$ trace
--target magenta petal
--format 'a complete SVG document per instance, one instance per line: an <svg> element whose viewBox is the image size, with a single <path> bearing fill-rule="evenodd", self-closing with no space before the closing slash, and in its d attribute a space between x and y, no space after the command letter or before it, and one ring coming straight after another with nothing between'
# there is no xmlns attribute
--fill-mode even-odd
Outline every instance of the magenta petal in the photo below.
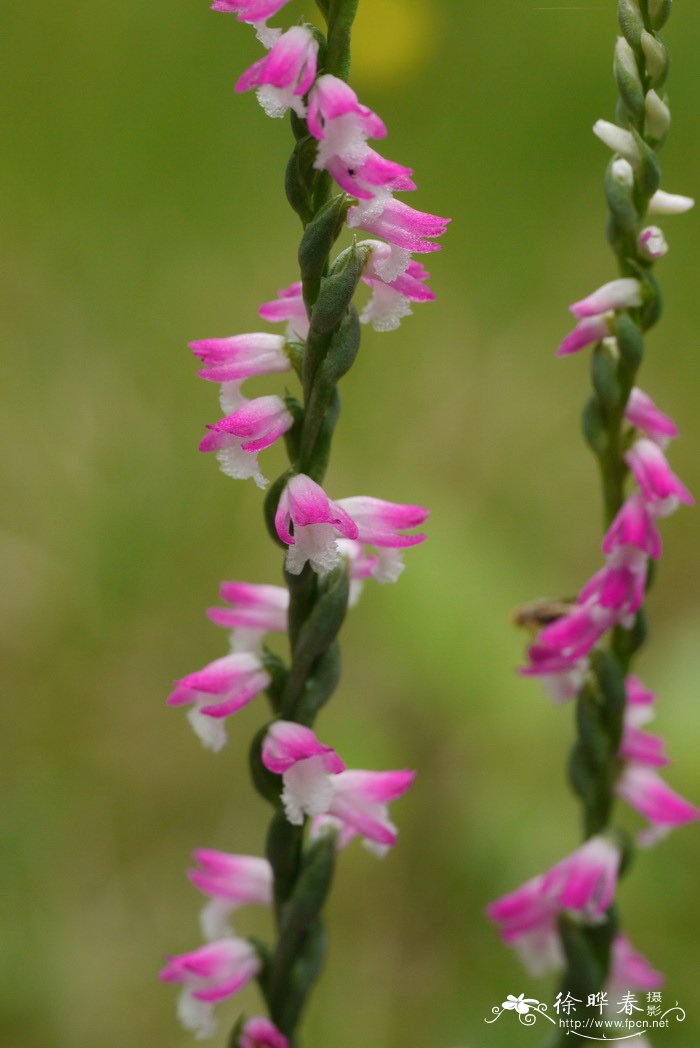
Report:
<svg viewBox="0 0 700 1048"><path fill-rule="evenodd" d="M700 810L671 789L657 773L648 768L634 764L629 764L623 773L616 786L617 793L652 823L659 826L676 826L700 819Z"/></svg>
<svg viewBox="0 0 700 1048"><path fill-rule="evenodd" d="M311 729L299 724L287 721L277 721L272 724L265 737L262 750L262 759L265 766L271 771L277 774L283 774L300 761L317 756L322 757L325 770L331 773L337 773L344 770L345 764L332 748L321 743Z"/></svg>

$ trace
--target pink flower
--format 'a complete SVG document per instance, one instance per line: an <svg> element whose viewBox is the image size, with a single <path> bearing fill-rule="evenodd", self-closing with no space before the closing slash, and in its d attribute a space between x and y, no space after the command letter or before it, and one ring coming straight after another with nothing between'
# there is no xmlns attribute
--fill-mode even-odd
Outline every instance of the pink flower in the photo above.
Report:
<svg viewBox="0 0 700 1048"><path fill-rule="evenodd" d="M244 402L219 422L207 427L209 432L200 443L199 450L203 452L216 451L221 470L235 479L253 478L258 487L264 488L268 482L261 473L257 461L257 453L272 444L292 427L294 419L279 396L264 396L250 400L240 399Z"/></svg>
<svg viewBox="0 0 700 1048"><path fill-rule="evenodd" d="M487 915L499 926L503 940L518 950L525 965L533 975L561 966L563 960L557 929L557 917L563 910L578 913L585 922L596 923L606 913L614 898L620 859L618 848L605 836L595 836L548 872L532 879L513 892L496 900L487 907Z"/></svg>
<svg viewBox="0 0 700 1048"><path fill-rule="evenodd" d="M226 742L226 733L222 722L224 718L245 706L270 684L270 678L257 655L249 652L239 652L215 660L202 669L176 682L177 686L166 701L172 706L191 704L195 707L188 713L188 719L204 746L218 752Z"/></svg>
<svg viewBox="0 0 700 1048"><path fill-rule="evenodd" d="M405 535L401 531L421 525L428 518L429 510L417 505L395 503L368 496L355 496L339 500L338 504L351 516L358 529L357 537L360 541L377 547L398 548L409 547L423 542L426 538L425 534Z"/></svg>
<svg viewBox="0 0 700 1048"><path fill-rule="evenodd" d="M361 160L353 155L346 159L340 156L332 156L321 163L321 146L314 167L325 168L345 192L361 200L371 200L382 190L391 192L416 190L416 186L411 177L412 169L386 159L366 145Z"/></svg>
<svg viewBox="0 0 700 1048"><path fill-rule="evenodd" d="M410 303L432 301L436 296L425 284L430 274L419 262L410 259L407 252L379 241L366 241L362 243L372 245L372 252L365 268L363 281L372 288L372 297L359 318L364 323L371 323L376 331L396 330L402 318L411 314Z"/></svg>
<svg viewBox="0 0 700 1048"><path fill-rule="evenodd" d="M680 502L689 505L694 505L693 496L672 471L661 448L651 440L641 439L636 441L625 455L625 461L631 470L652 513L656 516L665 516L673 512Z"/></svg>
<svg viewBox="0 0 700 1048"><path fill-rule="evenodd" d="M640 834L639 844L652 844L672 828L700 819L700 809L675 793L655 771L643 764L631 762L625 768L615 787L617 793L651 823L651 828Z"/></svg>
<svg viewBox="0 0 700 1048"><path fill-rule="evenodd" d="M277 721L271 726L263 744L262 759L267 769L283 777L282 800L289 822L301 825L305 817L329 816L332 826L339 828L339 846L345 846L355 835L361 835L375 848L382 852L396 842L397 832L388 815L388 804L405 793L414 781L415 773L407 770L386 772L346 771L344 763L333 749L321 743L311 729L291 722ZM318 833L330 820L324 819L323 823L315 823L315 829Z"/></svg>
<svg viewBox="0 0 700 1048"><path fill-rule="evenodd" d="M609 556L619 549L632 548L639 550L653 559L657 559L661 556L662 548L661 538L654 518L644 499L638 492L627 498L604 537L602 548L604 553Z"/></svg>
<svg viewBox="0 0 700 1048"><path fill-rule="evenodd" d="M183 984L183 988L178 1005L178 1017L186 1029L195 1032L198 1038L211 1037L217 1028L212 1012L215 1003L235 994L252 979L257 976L261 968L261 961L253 947L244 939L229 937L203 946L191 952L171 957L159 975L163 981Z"/></svg>
<svg viewBox="0 0 700 1048"><path fill-rule="evenodd" d="M317 818L312 832L316 835L328 826L338 830L338 848L344 848L358 835L364 836L366 847L381 857L397 842L398 832L389 817L388 804L402 796L414 784L415 772L408 770L378 772L354 770L346 770L331 778L332 796L326 814Z"/></svg>
<svg viewBox="0 0 700 1048"><path fill-rule="evenodd" d="M278 297L263 304L258 311L259 315L270 322L276 323L284 320L288 321L287 338L294 341L305 341L309 328L309 320L303 298L301 282L295 282L287 288L278 290Z"/></svg>
<svg viewBox="0 0 700 1048"><path fill-rule="evenodd" d="M338 159L348 163L365 161L367 156L367 137L381 138L386 136L386 127L379 117L367 107L359 103L356 94L348 84L333 75L325 74L317 79L309 95L307 122L310 133L320 142L315 167L325 168L328 163Z"/></svg>
<svg viewBox="0 0 700 1048"><path fill-rule="evenodd" d="M440 250L440 245L431 242L435 239L443 235L450 220L417 210L404 203L390 197L380 196L373 200L359 203L349 209L347 218L348 226L364 230L410 252L423 253Z"/></svg>
<svg viewBox="0 0 700 1048"><path fill-rule="evenodd" d="M638 678L630 675L625 680L627 702L624 719L623 736L619 754L627 761L654 767L666 766L669 762L665 750L665 743L663 739L641 730L654 716L653 707L655 700L654 694L644 686Z"/></svg>
<svg viewBox="0 0 700 1048"><path fill-rule="evenodd" d="M647 394L635 386L631 392L625 410L625 417L628 422L661 447L665 447L670 439L678 437L679 433L678 427L672 418L661 411Z"/></svg>
<svg viewBox="0 0 700 1048"><path fill-rule="evenodd" d="M233 582L223 582L220 588L221 598L232 604L233 608L211 608L207 610L208 617L218 625L235 631L232 640L232 651L257 650L266 632L287 632L287 614L289 602L289 591L284 587Z"/></svg>
<svg viewBox="0 0 700 1048"><path fill-rule="evenodd" d="M541 663L548 656L561 660L562 664L572 666L585 656L608 628L610 620L598 615L594 606L577 606L568 614L558 619L541 630L536 641L529 650L529 656L534 663Z"/></svg>
<svg viewBox="0 0 700 1048"><path fill-rule="evenodd" d="M289 1041L268 1018L254 1017L247 1021L243 1027L237 1048L289 1048Z"/></svg>
<svg viewBox="0 0 700 1048"><path fill-rule="evenodd" d="M283 336L266 333L252 333L227 338L207 339L190 343L190 348L207 366L197 374L208 381L220 382L238 381L257 375L288 371L291 367L291 362L285 350L286 341Z"/></svg>
<svg viewBox="0 0 700 1048"><path fill-rule="evenodd" d="M577 696L582 687L589 669L589 661L585 656L572 663L570 659L534 644L528 651L529 665L519 670L521 676L538 677L545 691L555 703L561 704Z"/></svg>
<svg viewBox="0 0 700 1048"><path fill-rule="evenodd" d="M641 254L648 259L654 261L664 256L669 250L668 244L662 230L656 226L648 226L641 233L638 240L639 248Z"/></svg>
<svg viewBox="0 0 700 1048"><path fill-rule="evenodd" d="M189 870L188 875L193 884L211 899L202 911L200 919L204 937L210 941L232 935L228 919L230 914L242 905L251 904L271 905L272 899L273 872L268 860L256 857L243 855L235 855L208 849L199 849L193 855L200 868Z"/></svg>
<svg viewBox="0 0 700 1048"><path fill-rule="evenodd" d="M624 626L631 627L635 615L644 601L647 573L647 558L646 554L631 547L617 549L610 557L607 565L593 576L582 589L577 602L596 614L607 629L615 623L620 623Z"/></svg>
<svg viewBox="0 0 700 1048"><path fill-rule="evenodd" d="M570 311L578 318L591 318L607 312L619 309L627 309L642 306L642 291L640 282L634 278L621 278L612 281L602 286L585 298L570 305Z"/></svg>
<svg viewBox="0 0 700 1048"><path fill-rule="evenodd" d="M254 23L266 20L284 7L290 0L214 0L211 6L212 10L236 14L239 21Z"/></svg>
<svg viewBox="0 0 700 1048"><path fill-rule="evenodd" d="M339 553L335 538L339 535L352 539L358 539L358 526L339 503L331 501L320 486L303 473L293 476L282 493L275 518L275 526L280 539L289 546L285 567L291 574L300 574L307 560L315 571L322 573L330 570L338 564Z"/></svg>
<svg viewBox="0 0 700 1048"><path fill-rule="evenodd" d="M611 328L607 315L583 318L575 327L562 341L557 351L557 356L569 355L591 344L599 342L611 334Z"/></svg>
<svg viewBox="0 0 700 1048"><path fill-rule="evenodd" d="M607 987L610 996L614 997L621 993L634 989L641 991L649 991L658 989L664 985L664 976L659 972L653 969L645 957L634 949L628 939L623 934L619 934L613 939L611 958L611 964Z"/></svg>
<svg viewBox="0 0 700 1048"><path fill-rule="evenodd" d="M267 55L255 63L238 80L235 90L240 93L256 87L258 100L268 116L281 118L291 107L299 117L304 117L306 110L302 98L309 90L315 79L318 48L318 43L310 30L302 26L294 26L276 39Z"/></svg>

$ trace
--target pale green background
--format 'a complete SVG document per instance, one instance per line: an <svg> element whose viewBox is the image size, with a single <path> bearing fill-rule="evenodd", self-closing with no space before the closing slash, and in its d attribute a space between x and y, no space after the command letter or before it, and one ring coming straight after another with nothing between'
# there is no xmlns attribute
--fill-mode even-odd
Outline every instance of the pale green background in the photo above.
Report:
<svg viewBox="0 0 700 1048"><path fill-rule="evenodd" d="M231 744L217 758L199 748L181 713L163 706L170 681L224 652L224 636L203 617L222 577L276 582L280 559L262 532L258 490L229 480L195 450L205 423L218 417L214 388L197 380L187 340L256 329L256 305L292 280L299 228L280 191L289 128L265 118L252 96L235 97L234 80L261 53L251 31L198 0L74 0L70 3L6 4L2 14L6 119L3 199L5 516L0 541L8 783L3 790L2 1048L178 1048L192 1043L174 1021L174 993L154 977L164 955L196 946L198 896L182 875L193 846L259 851L267 810L246 781L245 752L265 708L256 702L231 722ZM553 709L537 687L515 676L524 640L509 624L509 611L532 596L572 593L599 563L599 501L593 464L578 435L578 420L587 385L587 356L557 362L552 352L569 323L565 305L616 274L602 237L604 148L589 132L596 117L613 117L614 0L574 6L502 0L362 0L353 83L390 126L385 154L416 168L416 206L455 217L440 254L429 261L438 298L390 336L368 332L358 364L344 384L344 410L327 487L333 496L367 493L431 506L430 541L407 556L410 565L397 587L369 587L345 629L346 676L318 729L354 766L418 768L417 786L396 808L401 844L382 865L357 846L345 853L329 912L333 951L307 1017L307 1048L501 1048L542 1044L545 1032L482 1021L507 992L552 999L553 981L528 978L481 915L485 903L573 850L579 839L577 807L564 785L563 766L572 735L572 708ZM662 525L667 549L651 603L653 642L639 669L660 696L657 726L670 740L673 786L699 801L698 515L685 509ZM690 1046L700 1034L697 880L700 834L690 827L641 859L620 894L632 941L669 975L667 998L688 1008L687 1025L657 1037L654 1046ZM683 427L672 461L689 486L700 492L698 389L698 216L665 220L672 251L659 268L669 308L650 340L643 384ZM665 188L700 195L699 7L681 1L665 34L672 50L673 130L663 156ZM221 1007L221 1037L240 1007L259 1007L255 990ZM264 931L266 915L249 911L238 924L243 932ZM282 459L272 451L264 459L272 476Z"/></svg>

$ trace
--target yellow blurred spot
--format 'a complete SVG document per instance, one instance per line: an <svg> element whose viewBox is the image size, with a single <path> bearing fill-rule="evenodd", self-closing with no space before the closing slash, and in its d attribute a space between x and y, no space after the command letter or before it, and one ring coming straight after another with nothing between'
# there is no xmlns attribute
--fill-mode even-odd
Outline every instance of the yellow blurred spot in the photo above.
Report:
<svg viewBox="0 0 700 1048"><path fill-rule="evenodd" d="M434 53L439 35L439 26L435 13L435 4L425 0L361 0L353 31L352 70L361 80L388 83L402 79L408 73L413 72L430 59Z"/></svg>

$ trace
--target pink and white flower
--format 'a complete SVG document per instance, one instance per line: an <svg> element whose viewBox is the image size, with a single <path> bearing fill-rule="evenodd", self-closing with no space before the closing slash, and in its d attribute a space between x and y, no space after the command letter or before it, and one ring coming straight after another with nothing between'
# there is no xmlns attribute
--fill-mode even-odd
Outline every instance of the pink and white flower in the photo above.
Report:
<svg viewBox="0 0 700 1048"><path fill-rule="evenodd" d="M631 547L616 549L611 555L606 566L598 572L588 581L579 594L578 601L600 619L601 624L607 629L614 624L619 623L628 628L633 624L634 617L644 601L647 573L647 558L646 554Z"/></svg>
<svg viewBox="0 0 700 1048"><path fill-rule="evenodd" d="M370 847L382 853L396 842L398 832L388 816L388 804L409 790L416 773L407 770L380 772L358 770L346 771L344 762L332 748L321 743L311 729L291 722L277 721L271 726L263 744L262 759L267 769L283 777L282 800L288 820L293 824L302 825L305 816L325 819L315 823L316 834L329 824L339 829L339 846L343 847L357 835L363 836Z"/></svg>
<svg viewBox="0 0 700 1048"><path fill-rule="evenodd" d="M664 449L670 440L679 436L679 430L673 419L661 411L650 397L638 387L634 387L631 392L625 410L625 418L633 426L639 430L648 438Z"/></svg>
<svg viewBox="0 0 700 1048"><path fill-rule="evenodd" d="M407 252L379 241L364 241L373 248L364 271L363 280L373 290L372 298L359 317L362 323L371 323L376 331L394 330L399 326L402 318L412 313L410 302L425 302L434 300L435 294L425 285L430 275L420 262L410 259Z"/></svg>
<svg viewBox="0 0 700 1048"><path fill-rule="evenodd" d="M338 159L348 163L355 162L359 164L366 160L368 151L366 141L368 137L379 138L385 137L387 133L386 127L377 114L359 102L355 93L347 83L330 74L324 74L317 79L309 94L307 125L312 136L318 140L319 144L315 166L320 169Z"/></svg>
<svg viewBox="0 0 700 1048"><path fill-rule="evenodd" d="M290 0L214 0L211 6L212 10L236 14L239 21L255 24L271 17L285 6Z"/></svg>
<svg viewBox="0 0 700 1048"><path fill-rule="evenodd" d="M651 827L639 835L639 843L643 845L651 845L664 836L673 828L700 819L700 810L671 789L655 770L643 764L632 762L626 766L615 787L617 794L651 823Z"/></svg>
<svg viewBox="0 0 700 1048"><path fill-rule="evenodd" d="M647 259L654 261L662 257L668 252L669 248L663 232L658 226L649 226L642 230L638 240L640 253Z"/></svg>
<svg viewBox="0 0 700 1048"><path fill-rule="evenodd" d="M276 298L261 305L258 312L261 317L273 323L288 321L286 336L290 340L303 342L307 338L309 327L309 320L303 298L301 282L295 282L287 288L280 289Z"/></svg>
<svg viewBox="0 0 700 1048"><path fill-rule="evenodd" d="M332 156L323 162L320 158L322 145L314 165L318 168L325 168L344 191L360 200L371 200L381 192L411 191L417 189L412 177L412 169L386 159L368 146L364 146L364 154L360 160L356 155Z"/></svg>
<svg viewBox="0 0 700 1048"><path fill-rule="evenodd" d="M188 871L189 880L210 900L201 912L200 921L204 937L209 941L230 936L232 932L229 922L229 915L241 906L249 904L271 905L272 899L273 872L267 859L244 855L235 855L209 849L198 849L193 855L200 869L192 869Z"/></svg>
<svg viewBox="0 0 700 1048"><path fill-rule="evenodd" d="M610 974L608 978L607 989L610 996L614 997L619 994L634 989L641 991L649 991L658 989L664 985L664 976L658 971L654 969L643 955L634 949L625 935L619 933L614 939L612 944Z"/></svg>
<svg viewBox="0 0 700 1048"><path fill-rule="evenodd" d="M315 572L322 573L332 570L338 564L339 554L336 540L339 535L351 539L358 539L358 527L340 503L331 501L320 486L304 474L298 474L290 479L281 496L275 518L275 526L280 539L289 546L286 561L286 569L292 574L300 574L308 560Z"/></svg>
<svg viewBox="0 0 700 1048"><path fill-rule="evenodd" d="M269 117L283 117L290 107L300 118L305 116L306 108L302 99L308 92L315 79L317 62L318 43L311 31L303 26L294 26L275 40L266 56L255 63L238 79L235 89L238 94L255 88L259 102Z"/></svg>
<svg viewBox="0 0 700 1048"><path fill-rule="evenodd" d="M604 314L600 316L595 316L582 319L576 326L562 341L557 351L557 356L569 355L589 345L599 342L611 335L612 314Z"/></svg>
<svg viewBox="0 0 700 1048"><path fill-rule="evenodd" d="M203 452L216 451L221 470L235 479L245 479L252 477L258 487L264 488L268 482L260 471L257 460L258 452L270 446L292 427L294 419L279 396L273 395L247 400L241 397L242 403L230 414L218 422L207 427L209 432L200 443L199 450Z"/></svg>
<svg viewBox="0 0 700 1048"><path fill-rule="evenodd" d="M653 515L659 517L666 516L675 511L679 503L694 505L694 498L671 469L663 451L655 442L644 438L636 441L625 455L625 461L632 472L641 490L642 495Z"/></svg>
<svg viewBox="0 0 700 1048"><path fill-rule="evenodd" d="M183 988L178 1004L178 1016L184 1027L196 1034L197 1038L211 1037L217 1028L213 1015L213 1007L215 1003L233 995L259 974L262 962L250 943L240 938L229 937L203 946L191 952L171 957L159 975L163 981L183 984Z"/></svg>
<svg viewBox="0 0 700 1048"><path fill-rule="evenodd" d="M202 669L179 680L167 701L168 705L177 706L193 704L187 718L204 746L218 753L227 740L223 719L242 708L251 701L270 684L270 678L259 657L252 652L238 652L213 661Z"/></svg>
<svg viewBox="0 0 700 1048"><path fill-rule="evenodd" d="M425 522L429 514L429 509L416 505L395 503L368 496L355 496L339 500L338 505L348 513L355 523L358 530L357 537L361 542L377 547L396 548L410 547L423 542L427 537L423 534L406 535L401 532L415 527Z"/></svg>
<svg viewBox="0 0 700 1048"><path fill-rule="evenodd" d="M441 246L432 242L443 234L451 220L416 210L403 202L395 200L387 194L351 207L348 212L347 221L349 228L359 228L410 252L423 253L440 250Z"/></svg>
<svg viewBox="0 0 700 1048"><path fill-rule="evenodd" d="M201 378L219 383L238 382L253 376L288 371L291 367L291 362L286 350L286 341L283 336L267 333L251 333L231 337L200 340L189 344L194 354L200 358L206 367L198 373Z"/></svg>
<svg viewBox="0 0 700 1048"><path fill-rule="evenodd" d="M220 588L220 596L234 606L227 608L211 608L207 610L207 617L218 625L233 631L231 642L232 651L258 651L264 635L269 632L286 632L289 601L289 591L284 587L236 582L223 582Z"/></svg>
<svg viewBox="0 0 700 1048"><path fill-rule="evenodd" d="M583 685L590 666L588 658L583 656L572 663L570 659L562 656L554 651L534 645L528 651L529 665L520 669L519 673L523 676L539 678L545 691L555 704L562 704L577 696Z"/></svg>
<svg viewBox="0 0 700 1048"><path fill-rule="evenodd" d="M289 1048L289 1041L268 1018L260 1017L253 1017L244 1024L238 1043L238 1048Z"/></svg>
<svg viewBox="0 0 700 1048"><path fill-rule="evenodd" d="M608 312L620 309L627 309L642 306L642 290L640 282L634 278L620 278L603 285L584 299L574 303L570 307L570 311L579 319L595 317Z"/></svg>
<svg viewBox="0 0 700 1048"><path fill-rule="evenodd" d="M653 559L658 559L662 552L662 541L655 519L643 497L637 492L628 497L613 521L604 538L602 546L603 552L609 556L620 548L633 548L641 551Z"/></svg>
<svg viewBox="0 0 700 1048"><path fill-rule="evenodd" d="M626 697L627 701L624 718L623 735L620 750L620 756L629 761L654 767L666 766L669 762L665 750L665 740L641 730L643 726L649 723L654 717L655 696L636 676L628 675L625 680Z"/></svg>
<svg viewBox="0 0 700 1048"><path fill-rule="evenodd" d="M398 830L389 817L388 805L408 791L415 779L415 772L407 770L377 772L371 771L347 770L331 777L332 796L326 813L316 819L311 833L315 835L329 827L337 830L338 848L343 849L357 836L363 836L366 848L382 858L398 840Z"/></svg>
<svg viewBox="0 0 700 1048"><path fill-rule="evenodd" d="M557 930L557 916L564 911L574 912L588 923L596 923L604 916L614 898L620 861L619 849L610 839L600 835L591 838L581 847L546 873L532 879L513 892L496 900L487 907L487 914L499 927L503 940L518 951L527 969L534 975L562 966L563 958Z"/></svg>

